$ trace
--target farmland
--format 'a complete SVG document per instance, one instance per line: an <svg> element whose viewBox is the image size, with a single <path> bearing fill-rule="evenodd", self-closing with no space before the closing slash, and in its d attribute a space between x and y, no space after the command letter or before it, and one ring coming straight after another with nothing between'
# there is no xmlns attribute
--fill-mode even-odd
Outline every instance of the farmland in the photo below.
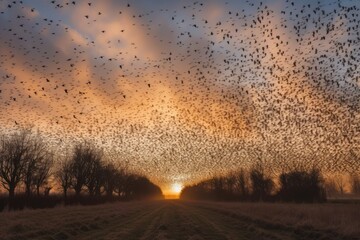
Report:
<svg viewBox="0 0 360 240"><path fill-rule="evenodd" d="M243 203L188 202L179 200L165 200L161 201L147 201L115 203L93 206L83 206L57 207L53 209L35 210L27 210L15 212L4 212L0 214L0 239L356 239L360 234L360 204L317 204Z"/></svg>

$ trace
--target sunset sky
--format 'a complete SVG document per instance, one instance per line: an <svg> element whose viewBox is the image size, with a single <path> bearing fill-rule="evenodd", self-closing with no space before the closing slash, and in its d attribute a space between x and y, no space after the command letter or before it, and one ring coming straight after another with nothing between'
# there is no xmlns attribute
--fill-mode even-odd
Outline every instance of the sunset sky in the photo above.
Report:
<svg viewBox="0 0 360 240"><path fill-rule="evenodd" d="M360 52L359 15L360 1L312 0L296 1L164 1L79 1L4 0L0 4L0 126L3 134L23 126L32 126L43 134L60 154L75 142L83 140L93 141L107 153L107 157L120 162L129 169L143 173L169 194L176 192L183 186L216 174L220 174L261 161L275 172L293 165L319 167L328 173L360 171L360 78L359 60Z"/></svg>

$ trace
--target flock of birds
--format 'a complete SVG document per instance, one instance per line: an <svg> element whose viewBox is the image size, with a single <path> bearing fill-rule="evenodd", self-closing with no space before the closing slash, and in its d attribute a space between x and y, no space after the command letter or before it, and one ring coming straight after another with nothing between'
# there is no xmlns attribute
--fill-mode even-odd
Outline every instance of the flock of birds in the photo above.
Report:
<svg viewBox="0 0 360 240"><path fill-rule="evenodd" d="M360 53L359 2L350 0L312 1L195 1L164 2L158 5L143 1L68 1L53 0L47 4L41 1L12 0L0 2L0 125L3 133L21 126L33 125L43 133L56 148L64 148L81 139L94 141L108 152L108 156L118 159L134 169L141 170L157 183L164 186L172 182L187 183L261 161L275 171L294 165L316 165L330 172L347 172L360 171Z"/></svg>

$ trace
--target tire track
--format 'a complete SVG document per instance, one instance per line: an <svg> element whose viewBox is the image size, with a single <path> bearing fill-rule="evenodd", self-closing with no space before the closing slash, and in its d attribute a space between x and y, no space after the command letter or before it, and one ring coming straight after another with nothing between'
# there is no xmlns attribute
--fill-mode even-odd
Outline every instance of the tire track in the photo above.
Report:
<svg viewBox="0 0 360 240"><path fill-rule="evenodd" d="M310 240L321 239L335 240L340 239L346 240L354 239L353 238L342 236L336 233L329 231L323 231L316 229L310 228L300 228L292 226L287 226L275 223L271 223L264 220L258 219L254 219L250 217L236 213L214 207L208 204L205 206L198 203L190 203L190 202L186 204L194 210L192 211L198 211L198 214L206 216L219 226L226 222L230 222L230 219L232 219L236 225L231 228L233 230L237 228L236 226L241 226L245 229L252 233L250 240L251 239L256 236L261 237L261 239L306 239Z"/></svg>
<svg viewBox="0 0 360 240"><path fill-rule="evenodd" d="M164 201L123 203L103 206L68 208L38 211L21 212L8 215L11 223L1 222L7 226L2 228L6 233L3 238L0 232L0 239L44 239L63 240L74 239L78 240L111 239L118 239L164 240L168 239L181 240L222 240L251 239L276 240L307 239L311 240L320 239L352 239L329 231L321 231L316 229L283 225L266 221L262 219L255 219L230 209L222 208L215 204L196 202L186 202L175 200L168 200Z"/></svg>
<svg viewBox="0 0 360 240"><path fill-rule="evenodd" d="M111 219L108 223L104 228L98 230L88 236L85 235L84 238L75 238L78 239L87 239L91 240L96 239L140 239L142 233L147 229L149 221L156 219L160 215L163 208L164 208L163 204L153 203L149 204L146 204L146 206L128 214L124 215L118 215L118 217Z"/></svg>

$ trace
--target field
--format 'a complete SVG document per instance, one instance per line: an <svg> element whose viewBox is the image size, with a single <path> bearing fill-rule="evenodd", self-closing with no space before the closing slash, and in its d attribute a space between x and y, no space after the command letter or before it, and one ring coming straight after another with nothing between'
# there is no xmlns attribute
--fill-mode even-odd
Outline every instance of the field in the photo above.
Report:
<svg viewBox="0 0 360 240"><path fill-rule="evenodd" d="M0 239L101 239L237 239L358 239L360 235L360 204L316 204L310 205L255 203L222 203L200 202L186 202L178 200L163 200L165 201L115 203L93 206L81 206L59 207L53 209L35 210L27 210L16 212L6 212L0 213Z"/></svg>

